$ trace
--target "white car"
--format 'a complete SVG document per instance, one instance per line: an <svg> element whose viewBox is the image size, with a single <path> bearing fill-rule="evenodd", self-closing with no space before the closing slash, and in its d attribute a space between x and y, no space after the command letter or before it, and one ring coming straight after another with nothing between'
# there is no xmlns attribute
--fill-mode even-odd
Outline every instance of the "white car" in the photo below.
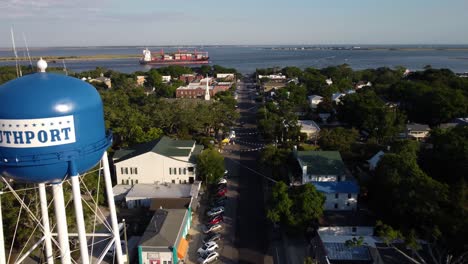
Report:
<svg viewBox="0 0 468 264"><path fill-rule="evenodd" d="M198 258L198 263L202 264L206 264L211 263L218 259L219 255L217 252L212 252L210 253L205 255Z"/></svg>
<svg viewBox="0 0 468 264"><path fill-rule="evenodd" d="M220 214L224 212L224 207L220 206L218 207L212 208L211 210L207 212L207 216L211 216L209 217L214 216Z"/></svg>
<svg viewBox="0 0 468 264"><path fill-rule="evenodd" d="M223 178L221 178L218 182L218 184L227 184L227 180Z"/></svg>
<svg viewBox="0 0 468 264"><path fill-rule="evenodd" d="M219 247L216 242L212 241L205 243L204 245L197 250L197 253L202 256L212 252L219 248Z"/></svg>
<svg viewBox="0 0 468 264"><path fill-rule="evenodd" d="M210 232L214 232L218 231L222 229L222 226L219 224L214 224L216 225L205 226L203 232L206 234Z"/></svg>

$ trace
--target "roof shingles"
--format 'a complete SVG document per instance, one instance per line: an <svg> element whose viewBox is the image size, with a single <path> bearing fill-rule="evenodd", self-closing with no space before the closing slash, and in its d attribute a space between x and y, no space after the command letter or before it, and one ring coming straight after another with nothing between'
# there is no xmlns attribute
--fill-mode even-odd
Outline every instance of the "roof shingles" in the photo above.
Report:
<svg viewBox="0 0 468 264"><path fill-rule="evenodd" d="M133 146L133 147L116 151L113 158L117 162L118 162L132 158L148 152L153 152L164 156L171 157L189 157L191 154L193 149L199 149L194 140L175 140L165 136L157 140Z"/></svg>
<svg viewBox="0 0 468 264"><path fill-rule="evenodd" d="M298 151L298 158L303 165L307 166L307 173L310 175L345 175L346 173L345 166L342 160L340 153L337 151Z"/></svg>

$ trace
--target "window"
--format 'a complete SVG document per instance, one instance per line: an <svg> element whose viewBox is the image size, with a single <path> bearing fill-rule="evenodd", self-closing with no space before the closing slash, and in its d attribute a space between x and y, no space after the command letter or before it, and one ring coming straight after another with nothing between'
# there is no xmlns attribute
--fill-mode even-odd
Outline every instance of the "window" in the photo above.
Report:
<svg viewBox="0 0 468 264"><path fill-rule="evenodd" d="M129 185L129 180L127 178L126 182L126 185Z"/></svg>
<svg viewBox="0 0 468 264"><path fill-rule="evenodd" d="M352 198L352 194L350 193L348 193L348 199L351 199Z"/></svg>
<svg viewBox="0 0 468 264"><path fill-rule="evenodd" d="M172 183L175 184L175 180L172 180Z"/></svg>
<svg viewBox="0 0 468 264"><path fill-rule="evenodd" d="M130 174L133 174L133 168L131 166L130 170Z"/></svg>
<svg viewBox="0 0 468 264"><path fill-rule="evenodd" d="M179 168L179 175L182 175L182 168Z"/></svg>
<svg viewBox="0 0 468 264"><path fill-rule="evenodd" d="M183 170L183 174L186 175L187 173L187 169L185 167Z"/></svg>
<svg viewBox="0 0 468 264"><path fill-rule="evenodd" d="M336 202L334 205L335 210L336 209L338 209L338 204Z"/></svg>
<svg viewBox="0 0 468 264"><path fill-rule="evenodd" d="M336 193L335 196L336 199L340 198L339 197L339 193Z"/></svg>
<svg viewBox="0 0 468 264"><path fill-rule="evenodd" d="M125 174L129 174L128 168L125 168Z"/></svg>
<svg viewBox="0 0 468 264"><path fill-rule="evenodd" d="M125 184L123 178L122 181L122 185L124 185Z"/></svg>
<svg viewBox="0 0 468 264"><path fill-rule="evenodd" d="M169 168L169 174L172 175L172 168Z"/></svg>
<svg viewBox="0 0 468 264"><path fill-rule="evenodd" d="M121 174L124 174L124 169L125 168L121 167Z"/></svg>
<svg viewBox="0 0 468 264"><path fill-rule="evenodd" d="M176 175L177 175L177 168L173 168L173 174Z"/></svg>
<svg viewBox="0 0 468 264"><path fill-rule="evenodd" d="M138 180L135 180L135 183L138 184Z"/></svg>
<svg viewBox="0 0 468 264"><path fill-rule="evenodd" d="M138 172L137 168L134 168L134 173L137 174L138 174Z"/></svg>

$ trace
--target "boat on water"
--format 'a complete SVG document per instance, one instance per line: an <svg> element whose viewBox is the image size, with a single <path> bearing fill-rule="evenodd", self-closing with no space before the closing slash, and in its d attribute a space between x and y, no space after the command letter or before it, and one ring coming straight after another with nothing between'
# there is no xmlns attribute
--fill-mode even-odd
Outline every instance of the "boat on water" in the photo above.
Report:
<svg viewBox="0 0 468 264"><path fill-rule="evenodd" d="M209 59L208 52L204 52L196 51L191 52L182 50L177 50L179 51L173 53L167 54L162 50L158 53L153 53L146 48L143 52L143 57L140 61L140 64L146 65L147 64L151 65L182 64L190 65L191 64L209 64Z"/></svg>

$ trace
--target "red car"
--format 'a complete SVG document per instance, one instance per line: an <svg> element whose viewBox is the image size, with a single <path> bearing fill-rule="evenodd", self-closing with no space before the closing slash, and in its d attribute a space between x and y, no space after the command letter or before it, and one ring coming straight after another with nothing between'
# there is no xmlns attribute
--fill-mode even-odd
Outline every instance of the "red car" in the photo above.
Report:
<svg viewBox="0 0 468 264"><path fill-rule="evenodd" d="M221 215L217 215L217 216L213 218L207 222L208 225L212 225L217 224L224 221L223 216Z"/></svg>
<svg viewBox="0 0 468 264"><path fill-rule="evenodd" d="M218 190L217 194L216 195L216 196L221 197L221 196L225 196L225 195L227 192L227 188L222 189Z"/></svg>

